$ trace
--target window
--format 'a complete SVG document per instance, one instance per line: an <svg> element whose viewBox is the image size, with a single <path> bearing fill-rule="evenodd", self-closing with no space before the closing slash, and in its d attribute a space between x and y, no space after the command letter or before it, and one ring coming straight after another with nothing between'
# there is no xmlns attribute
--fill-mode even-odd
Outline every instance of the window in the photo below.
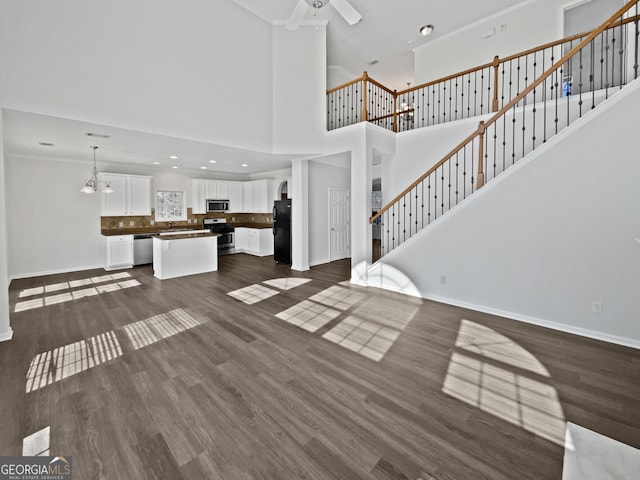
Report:
<svg viewBox="0 0 640 480"><path fill-rule="evenodd" d="M187 220L185 199L186 195L184 191L176 191L156 190L156 197L155 220L158 221L182 221Z"/></svg>

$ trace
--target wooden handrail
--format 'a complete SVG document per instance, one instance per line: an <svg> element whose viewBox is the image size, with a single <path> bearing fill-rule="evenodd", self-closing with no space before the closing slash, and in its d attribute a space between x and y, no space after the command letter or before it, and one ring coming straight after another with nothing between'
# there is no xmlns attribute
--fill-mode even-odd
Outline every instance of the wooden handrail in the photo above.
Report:
<svg viewBox="0 0 640 480"><path fill-rule="evenodd" d="M619 26L624 23L615 21L637 4L640 0L636 0L623 6L599 27L594 30L585 38L539 77L512 100L495 114L488 120L480 123L479 127L470 135L432 167L373 216L368 221L372 223L412 190L447 161L477 137L484 135L485 130L493 124L550 76L557 70L557 64L563 64L581 50L605 30L615 23ZM636 21L638 16L630 18L629 21ZM481 173L480 163L482 160L480 157L478 173ZM481 157L482 155L482 146L480 146ZM478 188L482 186L478 181Z"/></svg>
<svg viewBox="0 0 640 480"><path fill-rule="evenodd" d="M546 43L518 53L499 59L500 64L541 51L545 49L561 45L568 42L582 38L592 33L593 30L573 35L551 42ZM397 95L401 95L432 86L433 85L451 80L457 77L463 76L487 68L495 66L494 61L461 71L457 73L447 76L425 83L397 92ZM636 15L620 21L618 21L611 25L608 25L605 29L615 28L620 26L640 20L640 15Z"/></svg>
<svg viewBox="0 0 640 480"><path fill-rule="evenodd" d="M333 88L329 89L326 91L327 95L334 92L347 87L364 80L364 76L362 76L355 79Z"/></svg>

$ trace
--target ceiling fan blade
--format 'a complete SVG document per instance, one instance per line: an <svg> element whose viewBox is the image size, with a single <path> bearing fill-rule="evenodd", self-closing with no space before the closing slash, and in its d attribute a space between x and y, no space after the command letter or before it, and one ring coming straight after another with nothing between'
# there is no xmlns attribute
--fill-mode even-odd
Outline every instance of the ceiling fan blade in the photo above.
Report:
<svg viewBox="0 0 640 480"><path fill-rule="evenodd" d="M338 12L350 25L354 25L360 21L362 17L356 9L346 0L331 0L331 5L333 5Z"/></svg>
<svg viewBox="0 0 640 480"><path fill-rule="evenodd" d="M299 0L294 10L285 25L285 29L294 30L298 28L303 18L309 7L305 0Z"/></svg>

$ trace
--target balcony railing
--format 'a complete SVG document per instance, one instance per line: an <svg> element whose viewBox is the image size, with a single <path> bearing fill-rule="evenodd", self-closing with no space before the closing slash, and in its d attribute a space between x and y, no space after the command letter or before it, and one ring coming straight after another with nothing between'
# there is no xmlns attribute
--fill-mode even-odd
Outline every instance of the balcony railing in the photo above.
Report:
<svg viewBox="0 0 640 480"><path fill-rule="evenodd" d="M391 131L400 132L480 115L498 111L518 96L551 67L559 63L566 54L590 35L591 31L557 40L504 58L495 57L491 62L442 78L398 92L390 89L371 78L366 72L359 78L327 91L327 129L332 130L364 121L368 121ZM585 49L575 58L571 57L564 66L557 86L550 84L547 92L538 92L538 98L529 97L529 103L554 95L593 92L620 85L632 69L636 75L638 66L637 54L629 56L627 43L637 43L637 36L633 37L633 33L623 33L622 26L638 23L638 15L618 20L605 28L594 43Z"/></svg>

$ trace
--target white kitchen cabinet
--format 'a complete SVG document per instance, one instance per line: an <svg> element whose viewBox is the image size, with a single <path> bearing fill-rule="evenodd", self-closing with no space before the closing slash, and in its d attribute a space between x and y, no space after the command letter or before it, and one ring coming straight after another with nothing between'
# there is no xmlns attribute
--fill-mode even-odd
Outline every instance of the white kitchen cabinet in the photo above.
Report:
<svg viewBox="0 0 640 480"><path fill-rule="evenodd" d="M236 252L245 252L248 248L248 228L242 227L236 227L234 230L234 240L235 248Z"/></svg>
<svg viewBox="0 0 640 480"><path fill-rule="evenodd" d="M244 205L243 209L245 212L258 213L266 213L271 212L273 201L273 199L270 194L271 190L271 180L267 179L263 179L246 182L244 184Z"/></svg>
<svg viewBox="0 0 640 480"><path fill-rule="evenodd" d="M206 184L207 180L199 179L192 179L191 184L192 191L191 192L191 202L192 214L202 214L206 213Z"/></svg>
<svg viewBox="0 0 640 480"><path fill-rule="evenodd" d="M114 236L105 236L105 270L110 270L122 268L131 268L133 265L133 235L118 235Z"/></svg>
<svg viewBox="0 0 640 480"><path fill-rule="evenodd" d="M242 212L244 208L244 187L243 182L230 181L228 182L229 188L229 194L228 198L230 202L230 212Z"/></svg>
<svg viewBox="0 0 640 480"><path fill-rule="evenodd" d="M236 252L242 252L258 256L263 256L272 255L274 251L272 230L269 228L257 229L259 228L235 227L235 248Z"/></svg>
<svg viewBox="0 0 640 480"><path fill-rule="evenodd" d="M225 181L217 180L206 180L206 199L229 199L229 182Z"/></svg>
<svg viewBox="0 0 640 480"><path fill-rule="evenodd" d="M102 193L102 216L147 216L151 214L151 177L145 176L104 173L100 177L101 180L109 182L114 191L111 193Z"/></svg>

